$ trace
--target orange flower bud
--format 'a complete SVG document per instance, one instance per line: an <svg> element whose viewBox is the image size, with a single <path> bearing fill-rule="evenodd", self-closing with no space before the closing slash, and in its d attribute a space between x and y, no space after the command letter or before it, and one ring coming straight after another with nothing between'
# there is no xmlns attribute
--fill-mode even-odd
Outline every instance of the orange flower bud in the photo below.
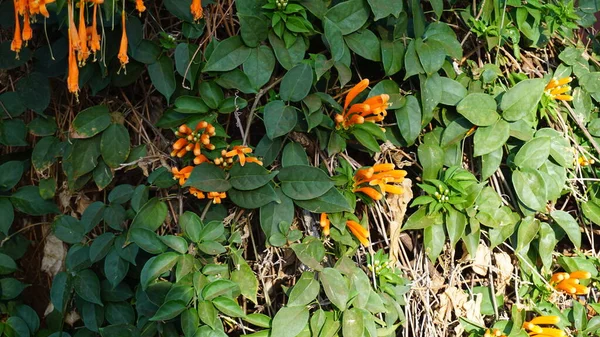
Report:
<svg viewBox="0 0 600 337"><path fill-rule="evenodd" d="M570 278L579 279L589 279L592 277L591 273L587 271L579 270L580 271L576 271L569 274Z"/></svg>

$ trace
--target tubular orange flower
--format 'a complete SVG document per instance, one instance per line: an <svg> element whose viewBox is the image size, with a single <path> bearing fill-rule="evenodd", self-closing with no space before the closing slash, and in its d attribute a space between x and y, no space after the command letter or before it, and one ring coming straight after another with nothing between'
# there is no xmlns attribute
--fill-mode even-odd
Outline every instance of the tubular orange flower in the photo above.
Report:
<svg viewBox="0 0 600 337"><path fill-rule="evenodd" d="M529 322L536 325L555 325L559 323L561 318L557 316L553 316L545 315L543 316L538 316L534 318Z"/></svg>
<svg viewBox="0 0 600 337"><path fill-rule="evenodd" d="M14 4L15 26L13 39L11 43L11 50L15 52L16 53L16 57L18 60L20 49L21 51L23 41L22 40L21 28L19 19L18 10L18 1L14 0Z"/></svg>
<svg viewBox="0 0 600 337"><path fill-rule="evenodd" d="M359 180L370 179L373 175L375 171L374 172L374 167L368 167L370 168L361 169L357 170L354 177L355 180Z"/></svg>
<svg viewBox="0 0 600 337"><path fill-rule="evenodd" d="M558 283L554 286L556 290L562 291L569 294L580 295L587 295L591 289L583 285L579 284L581 279L582 280L591 278L591 273L586 271L580 270L579 271L575 271L569 274L565 273L555 273L551 279L551 283Z"/></svg>
<svg viewBox="0 0 600 337"><path fill-rule="evenodd" d="M589 279L592 277L591 273L587 271L579 270L580 271L575 271L569 274L570 278L577 279Z"/></svg>
<svg viewBox="0 0 600 337"><path fill-rule="evenodd" d="M55 2L57 0L43 0L45 1L40 0L39 2L39 6L38 10L40 14L47 18L50 16L46 6L47 4Z"/></svg>
<svg viewBox="0 0 600 337"><path fill-rule="evenodd" d="M24 24L22 34L22 36L23 42L24 40L27 45L27 41L31 40L33 32L30 24L30 20L29 13L25 11L24 18Z"/></svg>
<svg viewBox="0 0 600 337"><path fill-rule="evenodd" d="M376 200L380 200L384 197L383 196L380 192L375 189L371 187L363 187L355 189L354 188L353 192L356 193L358 192L363 193L368 196L372 199L378 201Z"/></svg>
<svg viewBox="0 0 600 337"><path fill-rule="evenodd" d="M193 166L186 166L180 170L176 167L172 167L172 173L174 177L173 179L178 180L180 185L184 185L186 180L190 176L193 169Z"/></svg>
<svg viewBox="0 0 600 337"><path fill-rule="evenodd" d="M330 234L330 222L328 218L326 213L321 213L320 218L320 225L323 229L323 233L326 237L327 236Z"/></svg>
<svg viewBox="0 0 600 337"><path fill-rule="evenodd" d="M565 93L571 90L571 87L566 85L572 81L572 77L567 77L559 79L554 78L546 85L545 90L546 94L552 98L556 100L570 101L574 100L572 96Z"/></svg>
<svg viewBox="0 0 600 337"><path fill-rule="evenodd" d="M369 244L369 239L368 241L369 234L368 230L361 226L358 222L352 220L348 220L347 219L346 224L348 228L352 233L364 246L368 246Z"/></svg>
<svg viewBox="0 0 600 337"><path fill-rule="evenodd" d="M175 150L179 150L185 147L188 143L188 141L184 138L179 138L173 145L173 149Z"/></svg>
<svg viewBox="0 0 600 337"><path fill-rule="evenodd" d="M68 69L67 86L69 91L77 96L78 96L79 86L79 70L76 59L75 54L75 44L78 40L78 37L73 19L73 12L72 3L70 0L68 3L68 12L70 24L68 30L69 39L68 62Z"/></svg>
<svg viewBox="0 0 600 337"><path fill-rule="evenodd" d="M565 337L566 335L567 334L563 331L559 329L553 328L541 328L541 333L540 331L539 335L554 337Z"/></svg>
<svg viewBox="0 0 600 337"><path fill-rule="evenodd" d="M383 94L371 97L366 100L362 103L358 103L350 105L353 100L363 91L369 86L369 79L364 79L350 90L345 99L343 114L338 114L334 117L337 127L346 129L356 124L362 124L366 122L370 122L374 123L383 121L383 120L387 114L386 108L388 107L389 95Z"/></svg>
<svg viewBox="0 0 600 337"><path fill-rule="evenodd" d="M251 157L247 156L246 158L246 162L247 162L251 163L249 162L255 163L262 166L263 164L262 160L261 162L257 157Z"/></svg>
<svg viewBox="0 0 600 337"><path fill-rule="evenodd" d="M69 28L68 32L71 46L72 46L74 51L78 51L81 50L81 40L80 42L78 31L75 24L74 17L72 0L68 1Z"/></svg>
<svg viewBox="0 0 600 337"><path fill-rule="evenodd" d="M190 7L190 11L195 21L199 21L203 16L203 10L201 2L201 0L192 0L191 6Z"/></svg>
<svg viewBox="0 0 600 337"><path fill-rule="evenodd" d="M345 100L344 106L344 110L346 110L354 98L368 87L369 83L369 79L363 79L363 80L354 86L348 93Z"/></svg>
<svg viewBox="0 0 600 337"><path fill-rule="evenodd" d="M79 24L78 32L79 36L80 45L80 49L78 53L78 59L80 66L86 65L85 63L90 54L88 47L88 42L87 44L88 39L87 30L85 22L85 0L80 0Z"/></svg>
<svg viewBox="0 0 600 337"><path fill-rule="evenodd" d="M196 155L193 162L194 162L195 165L199 165L205 162L209 162L209 159L205 156L201 154L197 155Z"/></svg>
<svg viewBox="0 0 600 337"><path fill-rule="evenodd" d="M146 6L144 5L144 1L142 0L136 0L136 9L140 14L146 10Z"/></svg>
<svg viewBox="0 0 600 337"><path fill-rule="evenodd" d="M233 150L229 151L225 153L225 157L232 158L236 156L238 156L239 161L241 166L245 166L246 159L245 154L251 153L252 151L253 150L245 146L234 146Z"/></svg>
<svg viewBox="0 0 600 337"><path fill-rule="evenodd" d="M90 36L91 34L90 43L90 51L95 54L94 55L95 57L97 50L98 52L101 48L100 41L101 41L100 36L97 31L97 12L98 4L94 2L93 8L93 12L92 25L90 28Z"/></svg>
<svg viewBox="0 0 600 337"><path fill-rule="evenodd" d="M374 200L380 200L385 193L402 194L404 190L399 186L394 183L401 183L406 175L406 171L402 170L395 170L395 165L391 163L386 163L382 164L377 164L370 168L364 168L357 170L354 176L353 192L361 192L369 196ZM370 186L379 186L379 192Z"/></svg>
<svg viewBox="0 0 600 337"><path fill-rule="evenodd" d="M564 280L570 278L570 276L568 273L562 272L558 272L560 273L554 273L551 278L550 282L552 283L556 283Z"/></svg>
<svg viewBox="0 0 600 337"><path fill-rule="evenodd" d="M126 29L126 14L124 10L122 12L122 34L119 51L118 55L118 59L120 60L121 65L121 69L125 69L126 72L126 66L129 62L129 58L127 54L128 40Z"/></svg>
<svg viewBox="0 0 600 337"><path fill-rule="evenodd" d="M524 322L523 325L523 329L527 330L536 334L537 334L541 333L542 329L541 327L530 322Z"/></svg>

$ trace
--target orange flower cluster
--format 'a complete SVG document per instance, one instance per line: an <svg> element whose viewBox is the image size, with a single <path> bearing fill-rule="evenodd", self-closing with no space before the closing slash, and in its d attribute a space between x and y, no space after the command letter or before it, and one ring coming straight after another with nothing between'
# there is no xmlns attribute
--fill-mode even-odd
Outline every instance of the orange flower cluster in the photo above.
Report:
<svg viewBox="0 0 600 337"><path fill-rule="evenodd" d="M203 199L207 198L213 200L213 203L217 204L221 203L222 199L226 198L226 192L209 192L205 195L203 192L196 188L190 186L189 191L191 195L193 195L199 199ZM183 186L188 178L189 178L194 167L192 166L186 166L180 170L176 167L172 168L173 179L178 181L179 185Z"/></svg>
<svg viewBox="0 0 600 337"><path fill-rule="evenodd" d="M572 81L572 77L567 77L559 79L554 78L545 86L545 91L551 98L556 100L571 101L573 100L573 97L566 93L571 90L571 86L566 85Z"/></svg>
<svg viewBox="0 0 600 337"><path fill-rule="evenodd" d="M580 280L587 279L591 279L591 274L586 271L576 271L571 273L561 272L553 274L551 278L550 282L554 287L557 290L564 292L568 294L581 295L587 295L589 292L589 288L585 286L580 284Z"/></svg>
<svg viewBox="0 0 600 337"><path fill-rule="evenodd" d="M15 27L13 39L11 45L11 50L15 52L17 60L24 41L26 45L31 38L32 40L33 32L30 24L35 21L37 13L47 18L49 17L49 13L46 7L47 4L55 2L57 0L13 0L15 20ZM21 15L23 18L23 27L21 30L20 17Z"/></svg>
<svg viewBox="0 0 600 337"><path fill-rule="evenodd" d="M530 321L523 323L523 328L528 331L530 336L545 337L562 337L567 336L565 332L559 329L546 327L542 327L539 325L555 325L560 322L560 318L557 316L539 316L534 318Z"/></svg>
<svg viewBox="0 0 600 337"><path fill-rule="evenodd" d="M347 219L346 224L347 227L350 231L364 246L368 246L369 244L369 239L368 239L370 235L368 230L361 226L358 222L352 220L348 220Z"/></svg>
<svg viewBox="0 0 600 337"><path fill-rule="evenodd" d="M330 221L328 218L326 213L321 213L320 218L320 225L322 228L323 233L326 237L327 236L330 234Z"/></svg>
<svg viewBox="0 0 600 337"><path fill-rule="evenodd" d="M209 162L208 158L201 153L202 146L208 150L215 150L215 145L210 143L210 138L216 135L215 127L205 121L201 121L196 126L195 130L193 130L185 124L180 126L175 133L175 135L180 138L173 144L173 151L171 152L171 156L176 156L180 158L192 150L195 157L194 164L198 165L204 162Z"/></svg>
<svg viewBox="0 0 600 337"><path fill-rule="evenodd" d="M387 115L387 111L389 96L385 94L383 94L369 98L362 103L354 104L348 108L354 98L368 87L369 83L369 79L364 79L351 89L348 93L345 99L343 114L337 114L335 117L336 126L346 129L355 124L362 124L366 122L381 122Z"/></svg>
<svg viewBox="0 0 600 337"><path fill-rule="evenodd" d="M494 330L487 329L483 336L484 337L507 337L498 329L492 329Z"/></svg>
<svg viewBox="0 0 600 337"><path fill-rule="evenodd" d="M353 192L359 192L364 194L375 200L381 200L386 193L399 194L403 193L402 187L394 184L401 183L408 172L401 170L395 170L395 165L390 163L385 163L383 164L377 164L372 167L358 169L354 176ZM379 190L375 189L374 186L378 186Z"/></svg>
<svg viewBox="0 0 600 337"><path fill-rule="evenodd" d="M595 164L595 160L593 159L589 159L589 160L585 157L584 156L580 156L577 160L578 164L581 166L587 166Z"/></svg>
<svg viewBox="0 0 600 337"><path fill-rule="evenodd" d="M201 0L192 0L191 6L190 7L190 11L195 21L199 21L203 16L203 10Z"/></svg>

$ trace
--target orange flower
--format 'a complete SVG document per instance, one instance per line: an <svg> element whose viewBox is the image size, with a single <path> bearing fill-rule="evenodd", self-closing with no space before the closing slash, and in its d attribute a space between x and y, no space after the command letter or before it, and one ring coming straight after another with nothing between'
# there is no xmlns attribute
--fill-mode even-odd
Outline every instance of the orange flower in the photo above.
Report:
<svg viewBox="0 0 600 337"><path fill-rule="evenodd" d="M248 162L255 163L262 166L263 164L262 160L261 162L257 157L251 157L247 156L245 159L247 163Z"/></svg>
<svg viewBox="0 0 600 337"><path fill-rule="evenodd" d="M91 37L89 42L89 46L90 50L94 55L95 57L97 50L98 52L101 48L100 41L101 41L100 36L97 31L97 12L98 4L94 3L93 7L93 11L92 26L87 28L90 30L89 34Z"/></svg>
<svg viewBox="0 0 600 337"><path fill-rule="evenodd" d="M222 199L226 198L226 192L209 192L208 195L208 199L210 199L212 200L214 204L220 204L222 200Z"/></svg>
<svg viewBox="0 0 600 337"><path fill-rule="evenodd" d="M172 173L174 177L173 179L178 180L180 185L184 185L187 179L191 174L192 171L194 167L192 166L186 166L180 170L176 167L172 167Z"/></svg>
<svg viewBox="0 0 600 337"><path fill-rule="evenodd" d="M216 134L214 126L213 126L205 121L201 121L197 125L195 130L193 130L185 124L179 127L175 134L179 138L173 145L173 150L170 155L174 156L183 157L188 152L193 151L195 157L194 162L197 165L209 161L201 152L202 147L203 147L209 150L214 150L215 146L210 143L210 137ZM205 130L201 133L199 131L203 129Z"/></svg>
<svg viewBox="0 0 600 337"><path fill-rule="evenodd" d="M15 52L16 53L16 57L18 60L20 49L21 51L23 41L22 40L21 28L19 19L18 10L19 3L18 0L14 0L14 3L15 27L13 39L11 43L11 50Z"/></svg>
<svg viewBox="0 0 600 337"><path fill-rule="evenodd" d="M560 318L557 316L539 316L534 318L530 321L523 323L523 328L528 331L530 335L549 337L563 337L567 335L564 331L554 328L542 327L539 325L555 325L560 322Z"/></svg>
<svg viewBox="0 0 600 337"><path fill-rule="evenodd" d="M74 93L77 97L79 89L79 70L76 59L75 55L76 43L78 44L78 37L77 33L73 19L73 12L72 3L70 0L68 3L69 27L69 40L68 71L67 84L69 92Z"/></svg>
<svg viewBox="0 0 600 337"><path fill-rule="evenodd" d="M205 156L201 154L198 155L197 154L193 161L195 165L200 165L200 164L205 162L209 162L209 159Z"/></svg>
<svg viewBox="0 0 600 337"><path fill-rule="evenodd" d="M493 329L493 331L490 331L490 329L487 329L483 337L507 337L498 329Z"/></svg>
<svg viewBox="0 0 600 337"><path fill-rule="evenodd" d="M57 0L38 0L39 5L38 10L38 12L42 15L47 18L50 16L48 11L46 7L47 4L55 2ZM34 1L35 3L35 0Z"/></svg>
<svg viewBox="0 0 600 337"><path fill-rule="evenodd" d="M364 246L368 246L369 244L369 239L368 241L369 234L368 230L361 226L358 222L351 220L347 220L346 225L351 232Z"/></svg>
<svg viewBox="0 0 600 337"><path fill-rule="evenodd" d="M121 65L121 69L126 69L125 67L129 62L129 58L127 54L128 41L126 29L126 14L124 10L122 12L122 34L119 51L118 55L118 59L120 60Z"/></svg>
<svg viewBox="0 0 600 337"><path fill-rule="evenodd" d="M591 273L584 271L576 271L569 274L563 272L559 273L555 273L551 278L550 282L554 285L555 289L569 294L580 295L587 295L589 292L589 288L583 285L579 284L581 279L587 279L591 278Z"/></svg>
<svg viewBox="0 0 600 337"><path fill-rule="evenodd" d="M87 30L85 22L85 0L80 0L79 25L78 32L80 44L80 49L78 53L78 59L80 66L86 65L85 63L90 54L88 47L88 42L87 44L88 39Z"/></svg>
<svg viewBox="0 0 600 337"><path fill-rule="evenodd" d="M559 79L554 78L546 85L545 90L546 94L550 96L553 99L557 100L572 101L573 97L565 93L571 90L571 86L566 85L572 81L572 77L566 77Z"/></svg>
<svg viewBox="0 0 600 337"><path fill-rule="evenodd" d="M239 161L241 166L245 166L246 158L245 154L251 153L252 151L253 150L248 147L244 146L234 146L233 150L229 151L225 153L225 157L232 158L236 156L238 156Z"/></svg>
<svg viewBox="0 0 600 337"><path fill-rule="evenodd" d="M557 316L553 316L545 315L543 316L538 316L534 318L529 322L536 325L555 325L559 323L561 318Z"/></svg>
<svg viewBox="0 0 600 337"><path fill-rule="evenodd" d="M192 2L190 8L191 14L193 15L193 19L196 21L199 21L203 16L203 10L201 2L201 0L192 0Z"/></svg>
<svg viewBox="0 0 600 337"><path fill-rule="evenodd" d="M206 197L204 193L201 191L193 187L190 187L189 190L190 194L191 194L197 197L196 198L200 199L204 199Z"/></svg>
<svg viewBox="0 0 600 337"><path fill-rule="evenodd" d="M30 20L29 13L25 11L24 18L24 24L22 34L22 36L23 42L24 40L27 45L27 41L31 40L33 32L30 24Z"/></svg>
<svg viewBox="0 0 600 337"><path fill-rule="evenodd" d="M403 189L395 183L401 183L408 172L401 170L395 170L395 165L390 163L385 163L383 164L377 164L370 168L364 168L357 170L354 176L353 192L360 192L365 194L374 200L381 200L385 193L398 194L403 194ZM379 191L378 191L370 186L379 186Z"/></svg>
<svg viewBox="0 0 600 337"><path fill-rule="evenodd" d="M326 213L321 213L320 218L320 226L322 227L324 236L328 236L330 233L330 222L328 218Z"/></svg>
<svg viewBox="0 0 600 337"><path fill-rule="evenodd" d="M144 1L142 0L136 0L136 9L140 14L146 10L146 6L144 5Z"/></svg>
<svg viewBox="0 0 600 337"><path fill-rule="evenodd" d="M343 112L342 114L337 114L334 119L338 128L341 127L345 129L356 124L362 124L366 122L381 122L387 115L387 111L389 96L385 94L380 95L369 98L362 103L354 104L350 106L350 103L363 91L369 86L369 79L364 79L352 88L348 93L345 100Z"/></svg>
<svg viewBox="0 0 600 337"><path fill-rule="evenodd" d="M593 159L589 159L589 160L585 157L584 156L580 156L577 160L577 163L581 166L587 166L595 164L595 160Z"/></svg>

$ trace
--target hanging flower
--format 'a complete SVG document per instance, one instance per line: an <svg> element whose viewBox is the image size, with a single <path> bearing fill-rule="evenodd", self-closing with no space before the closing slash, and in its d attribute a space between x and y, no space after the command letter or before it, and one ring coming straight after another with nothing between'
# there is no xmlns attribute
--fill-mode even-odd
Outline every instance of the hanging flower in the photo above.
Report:
<svg viewBox="0 0 600 337"><path fill-rule="evenodd" d="M72 1L69 1L68 4L69 28L68 29L69 41L68 46L68 69L67 86L69 91L77 96L79 89L79 70L76 59L75 54L76 47L79 46L79 39L75 25L73 19L73 14Z"/></svg>
<svg viewBox="0 0 600 337"><path fill-rule="evenodd" d="M226 198L226 192L209 192L207 196L208 198L212 200L214 204L220 204L222 200L222 199Z"/></svg>
<svg viewBox="0 0 600 337"><path fill-rule="evenodd" d="M178 180L179 184L180 185L184 185L186 181L189 177L194 167L192 166L186 166L180 170L176 167L173 167L172 170L173 178L174 180Z"/></svg>
<svg viewBox="0 0 600 337"><path fill-rule="evenodd" d="M203 10L201 0L192 0L191 6L190 7L190 11L193 17L194 21L199 21L203 16Z"/></svg>
<svg viewBox="0 0 600 337"><path fill-rule="evenodd" d="M357 170L354 176L353 192L357 193L359 192L364 194L375 200L381 200L386 193L399 194L403 193L402 187L396 184L402 182L407 173L405 170L395 170L395 165L390 163L385 163L383 164L377 164L372 167L364 168ZM375 189L374 186L378 186L379 190Z"/></svg>
<svg viewBox="0 0 600 337"><path fill-rule="evenodd" d="M130 63L129 62L129 58L127 54L128 40L126 29L126 14L124 10L122 12L122 34L119 51L118 55L118 59L119 59L121 64L121 68L119 69L126 69L126 64Z"/></svg>
<svg viewBox="0 0 600 337"><path fill-rule="evenodd" d="M330 232L330 222L328 218L326 213L321 213L320 218L320 226L322 227L323 233L325 236L329 236Z"/></svg>
<svg viewBox="0 0 600 337"><path fill-rule="evenodd" d="M23 42L22 39L21 27L20 24L18 6L19 8L19 2L18 0L14 0L14 4L15 26L13 39L11 43L11 50L15 52L16 53L16 57L18 60L19 56L19 53L22 47Z"/></svg>
<svg viewBox="0 0 600 337"><path fill-rule="evenodd" d="M573 78L571 77L565 77L560 79L552 78L552 80L546 85L545 90L546 94L550 96L551 98L556 100L571 101L574 99L571 95L567 94L571 89L567 84L571 82Z"/></svg>
<svg viewBox="0 0 600 337"><path fill-rule="evenodd" d="M50 16L46 6L48 4L53 3L57 0L38 0L39 7L38 8L38 12L46 18L50 18L48 17Z"/></svg>
<svg viewBox="0 0 600 337"><path fill-rule="evenodd" d="M204 199L206 198L205 194L201 191L193 187L190 187L189 190L190 194L195 196L196 198L200 199Z"/></svg>
<svg viewBox="0 0 600 337"><path fill-rule="evenodd" d="M94 59L96 55L96 52L100 50L101 46L100 42L101 42L100 36L97 31L97 13L98 3L94 3L93 8L93 14L92 23L91 27L88 27L89 31L88 35L91 36L89 43L89 47L90 51L94 54Z"/></svg>
<svg viewBox="0 0 600 337"><path fill-rule="evenodd" d="M245 155L252 152L252 149L248 147L244 146L234 146L233 150L229 151L225 153L225 157L230 158L234 158L232 157L238 156L239 161L241 166L244 166L246 161L246 157Z"/></svg>
<svg viewBox="0 0 600 337"><path fill-rule="evenodd" d="M87 30L85 22L85 0L80 0L79 23L78 33L80 44L80 49L78 53L78 60L80 66L85 66L86 61L90 54L88 47L88 37Z"/></svg>
<svg viewBox="0 0 600 337"><path fill-rule="evenodd" d="M146 9L146 7L143 0L136 0L136 9L139 13L141 17L141 13L145 11Z"/></svg>
<svg viewBox="0 0 600 337"><path fill-rule="evenodd" d="M387 115L387 111L389 96L385 94L383 94L371 97L361 103L354 104L350 106L350 103L363 91L369 86L369 79L364 79L351 89L348 93L345 99L343 114L338 114L334 117L337 126L346 129L356 124L362 124L366 122L381 122Z"/></svg>
<svg viewBox="0 0 600 337"><path fill-rule="evenodd" d="M32 39L33 32L30 23L30 17L28 12L26 11L24 15L24 24L22 34L22 40L26 42L26 46L28 41Z"/></svg>
<svg viewBox="0 0 600 337"><path fill-rule="evenodd" d="M351 232L364 246L368 246L369 244L369 231L363 227L357 222L352 220L347 220L346 223L347 228L351 231Z"/></svg>
<svg viewBox="0 0 600 337"><path fill-rule="evenodd" d="M557 290L564 292L568 294L581 295L587 295L589 292L589 288L585 286L580 284L580 280L589 279L591 278L591 274L586 271L576 271L571 273L560 272L552 275L550 282L554 287Z"/></svg>

